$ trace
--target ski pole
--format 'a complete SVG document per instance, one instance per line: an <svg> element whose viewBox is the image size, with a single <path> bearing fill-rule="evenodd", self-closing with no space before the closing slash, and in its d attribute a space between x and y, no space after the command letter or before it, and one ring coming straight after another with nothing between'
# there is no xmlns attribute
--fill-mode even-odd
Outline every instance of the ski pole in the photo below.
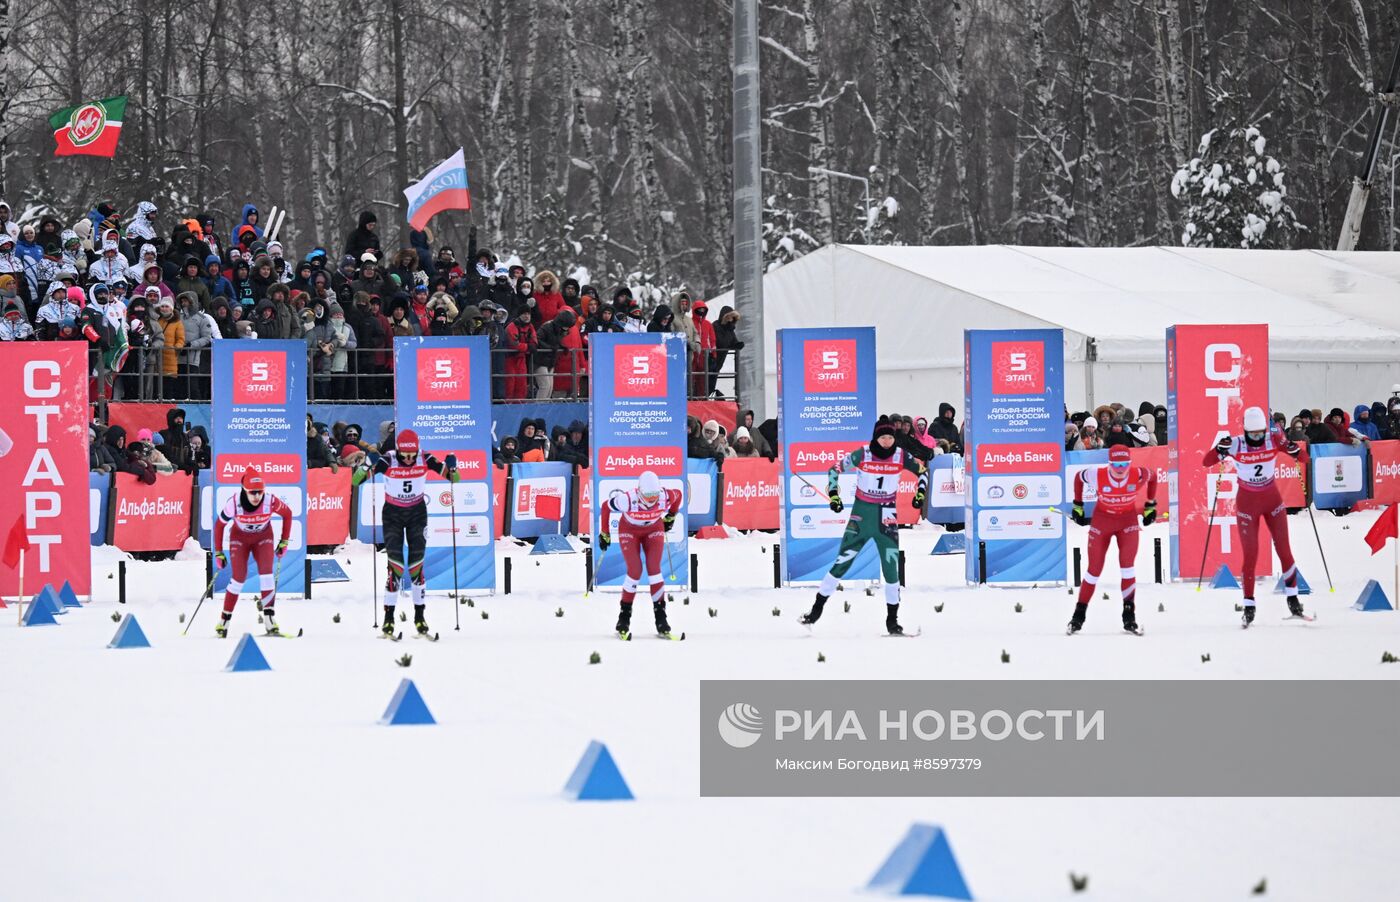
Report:
<svg viewBox="0 0 1400 902"><path fill-rule="evenodd" d="M1330 576L1330 570L1327 564L1316 522L1311 501L1308 497L1308 489L1304 464L1300 469L1300 477L1303 483L1304 497L1313 530L1329 588L1329 592L1335 592Z"/></svg>
<svg viewBox="0 0 1400 902"><path fill-rule="evenodd" d="M1200 593L1203 580L1206 561L1219 495L1219 465L1217 465L1215 490L1207 530L1198 577L1196 591Z"/></svg>
<svg viewBox="0 0 1400 902"><path fill-rule="evenodd" d="M187 622L185 629L181 635L187 635L190 628L201 607L204 599L211 596L214 583L217 574L216 570L216 575L211 578L206 588L200 597L195 610Z"/></svg>
<svg viewBox="0 0 1400 902"><path fill-rule="evenodd" d="M371 474L369 499L371 507L372 530L371 534L372 582L372 598L373 626L377 629L379 625L377 618L379 606L377 591L377 547L375 541L377 529L377 515L373 487L373 477Z"/></svg>
<svg viewBox="0 0 1400 902"><path fill-rule="evenodd" d="M456 623L454 630L460 631L460 608L457 554L455 515L455 485L449 477L449 486L451 521L453 572L453 606Z"/></svg>

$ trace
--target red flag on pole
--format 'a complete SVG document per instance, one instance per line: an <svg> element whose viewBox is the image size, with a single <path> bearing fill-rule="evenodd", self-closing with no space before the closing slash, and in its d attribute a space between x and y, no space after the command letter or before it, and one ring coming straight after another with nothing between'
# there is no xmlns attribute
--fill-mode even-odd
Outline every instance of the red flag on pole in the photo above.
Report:
<svg viewBox="0 0 1400 902"><path fill-rule="evenodd" d="M1377 520L1365 535L1364 539L1370 548L1372 554L1379 552L1384 546L1387 539L1395 539L1400 540L1400 504L1391 504L1382 512Z"/></svg>
<svg viewBox="0 0 1400 902"><path fill-rule="evenodd" d="M23 527L22 513L15 520L6 537L3 548L3 553L0 557L6 567L13 569L19 565L21 552L28 549L27 533Z"/></svg>

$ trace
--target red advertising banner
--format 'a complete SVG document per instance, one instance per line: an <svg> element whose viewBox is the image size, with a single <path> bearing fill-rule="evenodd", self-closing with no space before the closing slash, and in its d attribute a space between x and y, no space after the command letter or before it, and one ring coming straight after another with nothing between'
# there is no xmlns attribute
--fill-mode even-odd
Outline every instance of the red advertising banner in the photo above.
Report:
<svg viewBox="0 0 1400 902"><path fill-rule="evenodd" d="M1371 502L1378 506L1400 502L1400 440L1372 441L1368 446L1371 459L1373 490Z"/></svg>
<svg viewBox="0 0 1400 902"><path fill-rule="evenodd" d="M592 492L591 467L578 467L579 489L574 520L576 532L586 534L591 522L591 504Z"/></svg>
<svg viewBox="0 0 1400 902"><path fill-rule="evenodd" d="M77 595L91 595L89 524L87 343L83 342L25 342L8 344L0 358L0 383L5 389L0 400L0 483L5 493L4 513L0 515L0 538L24 536L24 593L32 596L47 583L58 589L68 579ZM18 555L0 562L0 595L17 597L21 585Z"/></svg>
<svg viewBox="0 0 1400 902"><path fill-rule="evenodd" d="M307 469L307 545L340 545L348 540L350 524L351 469L347 467L341 467L334 473L328 468Z"/></svg>
<svg viewBox="0 0 1400 902"><path fill-rule="evenodd" d="M759 458L728 458L723 463L724 498L723 503L723 524L741 530L764 529L779 529L781 522L779 495L780 466L778 462Z"/></svg>
<svg viewBox="0 0 1400 902"><path fill-rule="evenodd" d="M1300 461L1279 455L1276 459L1276 480L1284 503L1287 508L1302 508L1307 506L1305 483L1303 472L1304 464ZM1299 442L1300 447L1307 449L1307 442Z"/></svg>
<svg viewBox="0 0 1400 902"><path fill-rule="evenodd" d="M111 529L111 544L124 551L178 551L190 535L193 479L189 474L177 473L157 476L155 484L147 485L131 474L116 473L114 483L115 506Z"/></svg>
<svg viewBox="0 0 1400 902"><path fill-rule="evenodd" d="M1237 577L1242 569L1242 552L1236 520L1235 500L1237 491L1233 461L1208 471L1201 459L1222 435L1241 433L1244 408L1257 405L1268 412L1268 326L1262 325L1183 325L1167 330L1167 367L1170 434L1169 461L1177 480L1170 521L1172 577L1193 580L1201 574L1204 553L1204 576L1211 577L1224 563ZM1260 554L1259 574L1269 572L1272 555Z"/></svg>
<svg viewBox="0 0 1400 902"><path fill-rule="evenodd" d="M123 426L129 439L133 439L142 428L150 428L154 434L168 427L167 412L178 405L168 403L144 402L113 402L108 404L107 413L108 426Z"/></svg>

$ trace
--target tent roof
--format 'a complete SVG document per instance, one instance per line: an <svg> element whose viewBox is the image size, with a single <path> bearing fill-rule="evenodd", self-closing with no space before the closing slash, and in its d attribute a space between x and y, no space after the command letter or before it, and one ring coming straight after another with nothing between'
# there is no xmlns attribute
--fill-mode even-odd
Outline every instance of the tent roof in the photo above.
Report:
<svg viewBox="0 0 1400 902"><path fill-rule="evenodd" d="M1160 248L930 247L842 245L841 249L1096 339L1101 356L1135 356L1151 347L1156 355L1170 325L1267 321L1273 347L1294 360L1325 356L1335 359L1394 359L1400 331L1400 260L1393 254Z"/></svg>

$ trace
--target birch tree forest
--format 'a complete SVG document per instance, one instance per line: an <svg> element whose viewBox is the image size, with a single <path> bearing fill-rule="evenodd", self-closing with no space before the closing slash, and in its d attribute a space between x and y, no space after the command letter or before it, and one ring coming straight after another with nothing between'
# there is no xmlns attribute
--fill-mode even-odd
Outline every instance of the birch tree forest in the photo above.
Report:
<svg viewBox="0 0 1400 902"><path fill-rule="evenodd" d="M245 201L289 209L284 235L297 254L322 243L336 254L359 209L375 209L391 242L401 233L402 187L460 146L465 147L476 210L439 216L434 228L462 251L470 222L492 250L558 269L585 265L600 286L628 278L716 291L731 281L730 6L723 0L109 0L0 0L3 70L0 79L0 184L17 217L52 210L67 223L103 199L124 209L147 197L174 215L212 209L227 229ZM1331 246L1374 115L1373 95L1400 35L1400 6L1381 0L784 0L761 6L767 255L776 264L830 243L1122 245L1179 244L1184 204L1170 192L1173 175L1213 127L1260 126L1288 171L1289 200L1302 226L1291 239L1296 247ZM130 98L117 159L55 158L46 116L66 104L124 93ZM1360 247L1388 248L1394 226L1389 186L1395 146L1388 135Z"/></svg>

